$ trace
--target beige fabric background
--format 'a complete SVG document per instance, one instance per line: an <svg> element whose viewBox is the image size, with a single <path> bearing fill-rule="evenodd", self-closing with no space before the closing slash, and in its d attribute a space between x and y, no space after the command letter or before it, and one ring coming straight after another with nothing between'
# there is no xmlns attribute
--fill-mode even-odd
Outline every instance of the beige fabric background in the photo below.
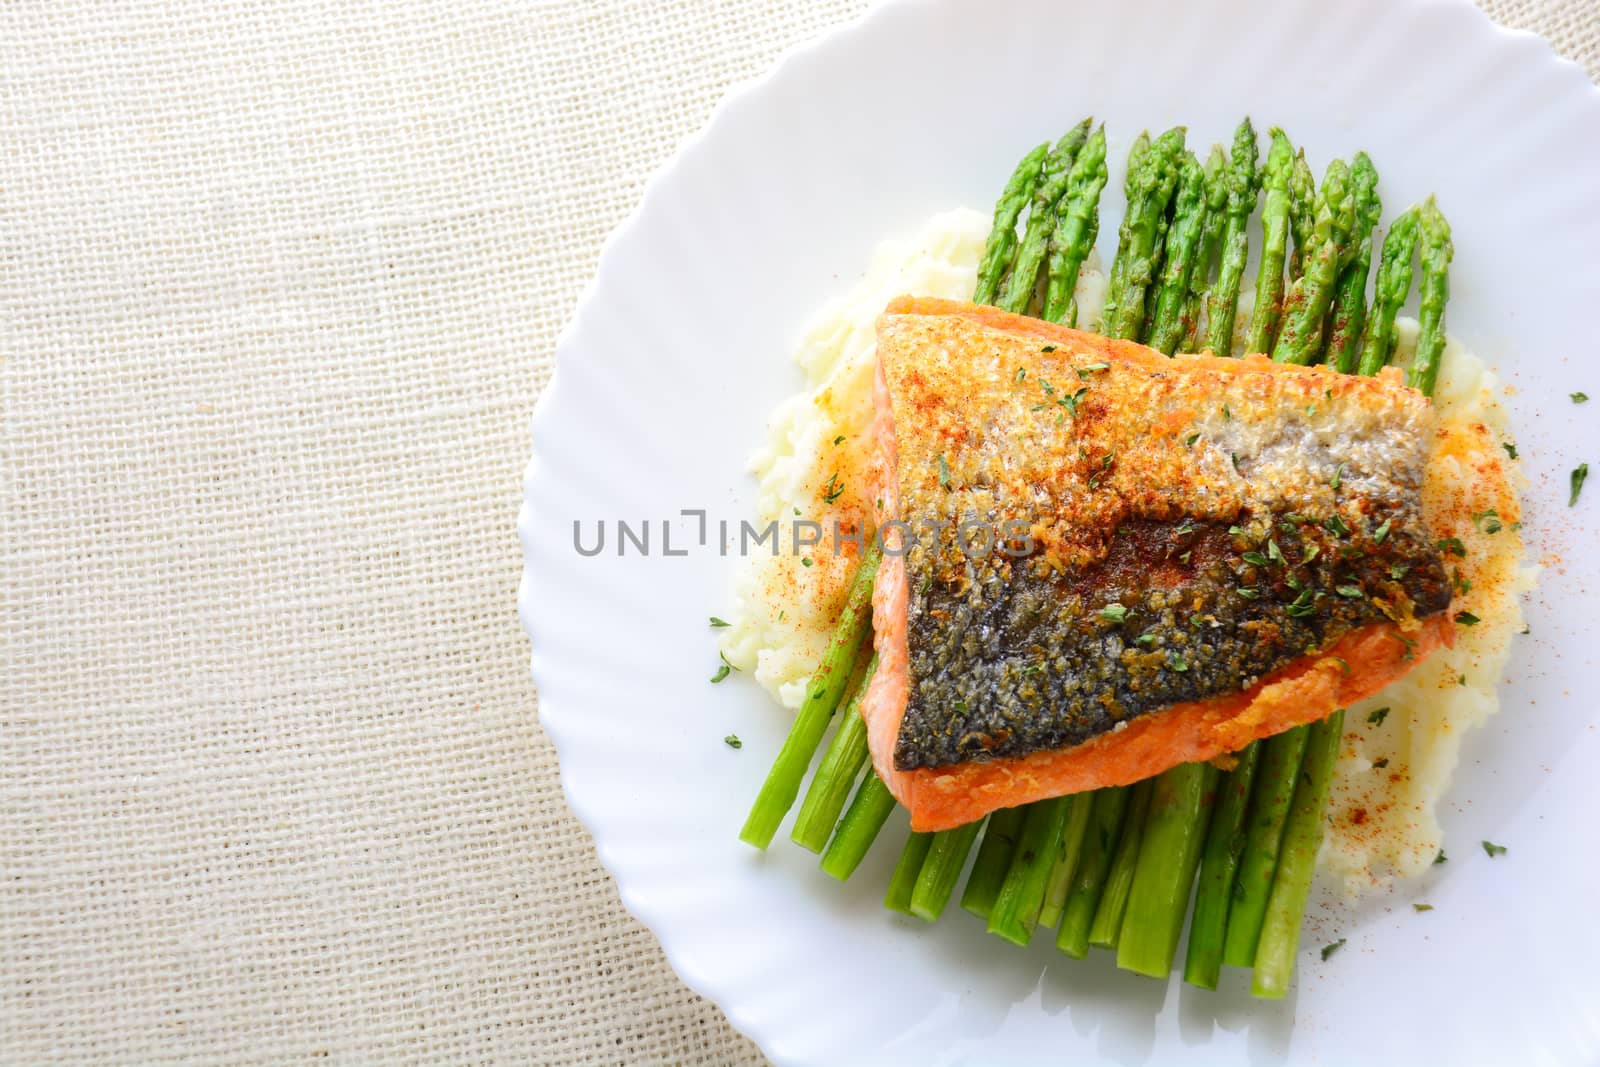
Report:
<svg viewBox="0 0 1600 1067"><path fill-rule="evenodd" d="M855 13L855 1L704 0L616 4L420 0L404 4L8 1L0 9L0 458L0 1060L370 1060L759 1063L759 1053L673 975L650 934L627 914L562 798L553 751L539 730L514 599L520 566L514 526L531 406L551 372L554 339L594 265L602 237L637 201L643 182L733 83L763 71L781 49ZM1593 0L1484 0L1498 19L1546 33L1561 51L1600 74L1600 9Z"/></svg>

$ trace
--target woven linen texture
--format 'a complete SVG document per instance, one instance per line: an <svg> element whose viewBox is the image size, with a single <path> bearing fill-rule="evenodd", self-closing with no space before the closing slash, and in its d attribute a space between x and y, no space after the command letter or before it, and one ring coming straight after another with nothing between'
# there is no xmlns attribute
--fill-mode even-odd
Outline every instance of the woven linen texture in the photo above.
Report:
<svg viewBox="0 0 1600 1067"><path fill-rule="evenodd" d="M540 731L514 599L521 563L514 529L532 405L551 372L554 340L594 267L602 238L637 203L643 183L733 84L763 72L783 49L859 12L856 1L688 0L617 4L414 0L401 4L13 1L0 5L0 891L0 1060L248 1062L327 1056L347 1061L759 1064L761 1054L674 976L650 934L627 914L562 797L553 750ZM1600 9L1590 0L1484 0L1496 19L1540 32L1594 74L1600 71Z"/></svg>

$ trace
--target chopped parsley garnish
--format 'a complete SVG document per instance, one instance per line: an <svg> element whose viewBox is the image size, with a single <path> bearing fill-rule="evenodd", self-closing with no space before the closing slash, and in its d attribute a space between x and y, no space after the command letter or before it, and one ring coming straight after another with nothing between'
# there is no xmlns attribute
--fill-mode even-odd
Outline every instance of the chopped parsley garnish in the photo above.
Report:
<svg viewBox="0 0 1600 1067"><path fill-rule="evenodd" d="M1236 452L1230 452L1231 461L1234 468L1237 472L1239 469L1239 459Z"/></svg>
<svg viewBox="0 0 1600 1067"><path fill-rule="evenodd" d="M1231 412L1227 403L1223 403L1222 410L1224 421L1231 421Z"/></svg>
<svg viewBox="0 0 1600 1067"><path fill-rule="evenodd" d="M1192 449L1195 443L1201 435L1197 432L1189 434L1185 441L1186 448Z"/></svg>
<svg viewBox="0 0 1600 1067"><path fill-rule="evenodd" d="M833 444L836 446L844 442L845 438L845 435L837 435L833 441Z"/></svg>
<svg viewBox="0 0 1600 1067"><path fill-rule="evenodd" d="M1351 599L1360 599L1364 598L1364 592L1359 586L1351 585L1341 585L1336 588L1336 592L1341 596Z"/></svg>
<svg viewBox="0 0 1600 1067"><path fill-rule="evenodd" d="M1275 539L1269 538L1267 545L1268 550L1267 555L1269 560L1275 563L1284 564L1285 560L1280 548Z"/></svg>
<svg viewBox="0 0 1600 1067"><path fill-rule="evenodd" d="M1459 611L1455 617L1455 621L1461 625L1470 627L1475 625L1480 621L1479 617L1468 611Z"/></svg>
<svg viewBox="0 0 1600 1067"><path fill-rule="evenodd" d="M724 628L730 626L728 622L716 616L710 616L709 621L712 628Z"/></svg>
<svg viewBox="0 0 1600 1067"><path fill-rule="evenodd" d="M801 562L802 566L809 567L814 566L814 560L810 557L802 557Z"/></svg>
<svg viewBox="0 0 1600 1067"><path fill-rule="evenodd" d="M1087 386L1079 389L1074 393L1069 395L1065 393L1057 402L1067 408L1076 418L1078 405L1084 394L1088 391Z"/></svg>
<svg viewBox="0 0 1600 1067"><path fill-rule="evenodd" d="M1369 714L1366 720L1368 724L1377 725L1381 725L1388 715L1391 709L1388 707L1383 707L1375 710Z"/></svg>
<svg viewBox="0 0 1600 1067"><path fill-rule="evenodd" d="M1413 903L1414 910L1419 913L1425 912L1433 910L1433 905L1425 903Z"/></svg>
<svg viewBox="0 0 1600 1067"><path fill-rule="evenodd" d="M1105 455L1101 461L1099 471L1089 479L1088 485L1090 489L1098 488L1100 481L1110 469L1116 454L1114 449Z"/></svg>
<svg viewBox="0 0 1600 1067"><path fill-rule="evenodd" d="M1077 374L1081 380L1086 379L1090 373L1109 370L1111 365L1107 362L1096 362L1077 369Z"/></svg>
<svg viewBox="0 0 1600 1067"><path fill-rule="evenodd" d="M1255 566L1264 568L1268 566L1268 562L1267 558L1257 551L1246 551L1241 556L1244 562L1251 564Z"/></svg>
<svg viewBox="0 0 1600 1067"><path fill-rule="evenodd" d="M723 740L726 745L730 748L737 750L742 748L742 741L736 734L728 734Z"/></svg>
<svg viewBox="0 0 1600 1067"><path fill-rule="evenodd" d="M1019 368L1016 373L1014 380L1016 382L1022 382L1026 376L1026 372L1025 368Z"/></svg>
<svg viewBox="0 0 1600 1067"><path fill-rule="evenodd" d="M1458 686L1463 687L1467 687L1467 680L1465 674L1458 676Z"/></svg>
<svg viewBox="0 0 1600 1067"><path fill-rule="evenodd" d="M1451 537L1438 540L1436 547L1443 553L1465 558L1466 553L1465 546L1459 538Z"/></svg>
<svg viewBox="0 0 1600 1067"><path fill-rule="evenodd" d="M1586 403L1589 398L1586 393L1580 391L1569 394L1571 401L1576 404Z"/></svg>
<svg viewBox="0 0 1600 1067"><path fill-rule="evenodd" d="M1391 520L1386 520L1374 531L1373 538L1375 544L1381 544L1385 541L1391 530Z"/></svg>
<svg viewBox="0 0 1600 1067"><path fill-rule="evenodd" d="M1589 472L1588 465L1585 461L1572 471L1570 477L1570 488L1569 507L1574 506L1578 500Z"/></svg>
<svg viewBox="0 0 1600 1067"><path fill-rule="evenodd" d="M1246 532L1243 528L1235 525L1229 527L1228 534L1235 537L1244 535Z"/></svg>
<svg viewBox="0 0 1600 1067"><path fill-rule="evenodd" d="M713 683L719 683L727 677L730 672L737 669L726 659L725 655L719 652L719 657L721 664L714 675L709 679Z"/></svg>
<svg viewBox="0 0 1600 1067"><path fill-rule="evenodd" d="M1153 647L1157 640L1155 635L1147 633L1139 636L1136 640L1136 643L1144 647Z"/></svg>
<svg viewBox="0 0 1600 1067"><path fill-rule="evenodd" d="M824 503L832 504L841 496L844 490L837 471L831 475L825 488Z"/></svg>
<svg viewBox="0 0 1600 1067"><path fill-rule="evenodd" d="M1441 848L1432 862L1432 865L1438 865L1446 863L1448 859L1444 851Z"/></svg>
<svg viewBox="0 0 1600 1067"><path fill-rule="evenodd" d="M1324 521L1323 525L1331 532L1337 536L1344 537L1349 535L1350 529L1343 519L1341 515L1336 512Z"/></svg>
<svg viewBox="0 0 1600 1067"><path fill-rule="evenodd" d="M1174 531L1175 536L1186 536L1193 533L1196 528L1192 519L1186 517L1183 521Z"/></svg>
<svg viewBox="0 0 1600 1067"><path fill-rule="evenodd" d="M1502 446L1509 458L1515 460L1519 458L1516 446L1510 442L1503 442Z"/></svg>
<svg viewBox="0 0 1600 1067"><path fill-rule="evenodd" d="M1503 527L1497 512L1493 509L1488 509L1483 512L1472 515L1472 520L1479 529L1486 534L1492 535L1500 532Z"/></svg>
<svg viewBox="0 0 1600 1067"><path fill-rule="evenodd" d="M950 472L947 461L943 453L940 453L937 457L938 479L939 485L943 488L949 489L950 484Z"/></svg>
<svg viewBox="0 0 1600 1067"><path fill-rule="evenodd" d="M1383 757L1373 762L1373 769L1382 769L1387 767L1389 761L1387 757Z"/></svg>
<svg viewBox="0 0 1600 1067"><path fill-rule="evenodd" d="M1259 589L1252 587L1240 587L1237 591L1238 595L1246 599L1259 599L1261 594Z"/></svg>
<svg viewBox="0 0 1600 1067"><path fill-rule="evenodd" d="M1492 858L1508 853L1507 847L1496 844L1484 839L1481 843L1484 850L1489 857Z"/></svg>
<svg viewBox="0 0 1600 1067"><path fill-rule="evenodd" d="M1174 652L1169 658L1168 665L1176 672L1185 672L1189 670L1189 665L1186 659L1179 653Z"/></svg>
<svg viewBox="0 0 1600 1067"><path fill-rule="evenodd" d="M1055 392L1055 387L1048 380L1041 377L1038 379L1040 386L1047 395L1054 396Z"/></svg>
<svg viewBox="0 0 1600 1067"><path fill-rule="evenodd" d="M1320 552L1320 546L1314 543L1306 549L1301 562L1304 565L1309 564L1316 559Z"/></svg>
<svg viewBox="0 0 1600 1067"><path fill-rule="evenodd" d="M1339 950L1346 945L1348 939L1342 938L1321 948L1321 960L1326 961Z"/></svg>
<svg viewBox="0 0 1600 1067"><path fill-rule="evenodd" d="M1043 353L1051 353L1056 352L1057 346L1053 344L1048 344L1041 347L1040 351Z"/></svg>
<svg viewBox="0 0 1600 1067"><path fill-rule="evenodd" d="M1408 564L1397 564L1392 566L1389 571L1390 578L1395 581L1399 581L1403 579L1408 572L1410 568Z"/></svg>
<svg viewBox="0 0 1600 1067"><path fill-rule="evenodd" d="M1332 489L1337 490L1341 487L1342 477L1346 464L1341 462L1336 469L1330 483Z"/></svg>
<svg viewBox="0 0 1600 1067"><path fill-rule="evenodd" d="M1100 609L1099 615L1102 619L1114 623L1121 623L1126 619L1127 609L1119 603L1111 603Z"/></svg>

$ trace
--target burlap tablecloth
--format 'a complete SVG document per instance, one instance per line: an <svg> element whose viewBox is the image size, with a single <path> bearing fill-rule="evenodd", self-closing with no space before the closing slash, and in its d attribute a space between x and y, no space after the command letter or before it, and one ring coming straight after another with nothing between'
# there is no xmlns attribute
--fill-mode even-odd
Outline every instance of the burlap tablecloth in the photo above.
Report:
<svg viewBox="0 0 1600 1067"><path fill-rule="evenodd" d="M704 0L619 4L419 0L405 4L46 2L0 4L0 636L0 1059L42 1059L632 1062L759 1063L759 1052L674 976L650 934L623 911L589 839L564 807L553 750L538 728L514 597L521 566L514 528L531 406L551 371L553 345L608 231L635 203L645 180L733 83L765 70L781 49L857 12L856 1ZM1600 73L1600 7L1592 0L1485 0L1496 18L1545 33L1561 52Z"/></svg>

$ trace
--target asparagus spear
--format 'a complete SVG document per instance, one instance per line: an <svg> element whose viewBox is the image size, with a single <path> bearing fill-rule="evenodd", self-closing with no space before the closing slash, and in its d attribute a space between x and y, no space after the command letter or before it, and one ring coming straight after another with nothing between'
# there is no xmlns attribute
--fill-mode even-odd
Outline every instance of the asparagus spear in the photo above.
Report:
<svg viewBox="0 0 1600 1067"><path fill-rule="evenodd" d="M1289 276L1290 282L1299 277L1303 270L1305 250L1315 223L1316 205L1314 177L1302 148L1296 156L1290 179L1290 213L1289 217L1293 246L1289 261Z"/></svg>
<svg viewBox="0 0 1600 1067"><path fill-rule="evenodd" d="M1212 271L1212 265L1217 259L1225 226L1229 186L1226 154L1220 145L1214 145L1205 165L1205 222L1183 312L1184 332L1179 345L1184 352L1198 351L1201 318Z"/></svg>
<svg viewBox="0 0 1600 1067"><path fill-rule="evenodd" d="M740 832L740 840L764 851L797 797L800 784L851 677L853 668L871 634L870 615L873 584L882 552L875 544L862 559L852 584L845 607L817 669L810 680L801 708Z"/></svg>
<svg viewBox="0 0 1600 1067"><path fill-rule="evenodd" d="M1275 361L1305 365L1316 361L1322 350L1324 326L1342 268L1354 256L1349 238L1356 225L1355 194L1350 182L1350 168L1340 159L1329 165L1316 200L1315 222L1306 237L1300 275L1292 284L1286 297L1283 322L1272 356Z"/></svg>
<svg viewBox="0 0 1600 1067"><path fill-rule="evenodd" d="M1236 132L1227 172L1228 198L1217 284L1209 296L1207 305L1208 321L1206 347L1218 355L1231 355L1238 297L1248 258L1248 222L1255 209L1261 186L1261 176L1257 168L1257 136L1251 121L1246 117Z"/></svg>
<svg viewBox="0 0 1600 1067"><path fill-rule="evenodd" d="M1023 210L1028 206L1040 178L1041 168L1051 146L1047 142L1034 147L1017 165L995 207L992 226L980 263L973 302L981 304L993 304L1006 272L1010 266L1016 246L1016 224Z"/></svg>
<svg viewBox="0 0 1600 1067"><path fill-rule="evenodd" d="M1246 844L1240 860L1224 941L1223 962L1230 966L1252 966L1280 849L1283 826L1292 798L1295 779L1305 750L1309 728L1300 726L1266 739L1251 799Z"/></svg>
<svg viewBox="0 0 1600 1067"><path fill-rule="evenodd" d="M1155 779L1117 950L1118 967L1165 980L1170 972L1188 908L1191 891L1215 797L1218 771L1208 763L1187 763L1171 768Z"/></svg>
<svg viewBox="0 0 1600 1067"><path fill-rule="evenodd" d="M870 767L857 790L822 858L821 865L824 872L841 881L847 880L862 860L896 805L894 797Z"/></svg>
<svg viewBox="0 0 1600 1067"><path fill-rule="evenodd" d="M813 852L821 852L833 830L852 788L868 758L866 727L860 712L860 703L877 665L877 657L872 656L859 678L853 681L844 705L843 718L806 793L791 833L794 842Z"/></svg>
<svg viewBox="0 0 1600 1067"><path fill-rule="evenodd" d="M1170 355L1176 351L1186 332L1185 312L1207 221L1206 172L1192 152L1185 152L1178 162L1178 175L1173 202L1173 218L1164 243L1165 258L1153 303L1154 307L1148 341L1150 346Z"/></svg>
<svg viewBox="0 0 1600 1067"><path fill-rule="evenodd" d="M884 901L884 907L911 916L911 905L913 893L925 860L933 844L934 834L914 832L909 836L893 873Z"/></svg>
<svg viewBox="0 0 1600 1067"><path fill-rule="evenodd" d="M1061 852L1063 833L1071 801L1070 797L1060 796L1029 804L1021 833L1008 871L989 916L988 931L1016 944L1026 946L1036 926L1049 876Z"/></svg>
<svg viewBox="0 0 1600 1067"><path fill-rule="evenodd" d="M1103 125L1095 131L1078 155L1073 167L1066 196L1057 209L1055 229L1051 236L1047 270L1048 276L1043 318L1075 327L1077 318L1075 290L1083 262L1097 237L1099 200L1107 181L1105 132Z"/></svg>
<svg viewBox="0 0 1600 1067"><path fill-rule="evenodd" d="M1275 128L1271 132L1271 142L1262 178L1262 187L1265 194L1262 219L1263 233L1262 255L1256 279L1255 300L1246 341L1246 353L1265 353L1270 351L1276 336L1284 289L1284 266L1288 237L1291 200L1289 185L1295 162L1292 146L1282 130Z"/></svg>
<svg viewBox="0 0 1600 1067"><path fill-rule="evenodd" d="M1375 283L1373 305L1366 324L1357 371L1363 375L1374 375L1386 365L1392 353L1395 341L1395 318L1409 295L1412 282L1412 260L1418 237L1419 211L1411 207L1392 223L1384 241Z"/></svg>
<svg viewBox="0 0 1600 1067"><path fill-rule="evenodd" d="M1312 726L1284 832L1284 839L1256 953L1251 991L1257 997L1281 998L1285 995L1292 972L1315 864L1323 834L1324 810L1341 740L1344 711L1340 710Z"/></svg>
<svg viewBox="0 0 1600 1067"><path fill-rule="evenodd" d="M935 834L916 880L909 903L910 913L929 922L937 920L946 906L960 875L971 847L984 823L982 818L970 823Z"/></svg>
<svg viewBox="0 0 1600 1067"><path fill-rule="evenodd" d="M990 815L960 902L962 909L987 921L1004 880L1024 821L1026 808L1016 807L998 810Z"/></svg>
<svg viewBox="0 0 1600 1067"><path fill-rule="evenodd" d="M1081 793L1071 796L1065 827L1063 831L1061 853L1047 880L1044 900L1040 910L1038 924L1047 928L1055 928L1061 917L1069 890L1078 865L1093 803L1093 793Z"/></svg>
<svg viewBox="0 0 1600 1067"><path fill-rule="evenodd" d="M1087 955L1091 927L1100 899L1113 854L1127 812L1129 787L1111 787L1098 790L1093 795L1089 820L1079 861L1066 901L1057 934L1057 948L1071 957L1082 959Z"/></svg>
<svg viewBox="0 0 1600 1067"><path fill-rule="evenodd" d="M1355 193L1357 226L1352 238L1356 246L1356 255L1341 275L1335 299L1327 345L1327 361L1342 373L1354 373L1359 357L1360 341L1367 314L1366 287L1372 264L1374 245L1373 231L1381 215L1381 201L1377 192L1378 174L1366 152L1357 152L1352 164L1351 178Z"/></svg>
<svg viewBox="0 0 1600 1067"><path fill-rule="evenodd" d="M1017 314L1025 314L1034 297L1049 238L1056 222L1059 205L1068 191L1076 158L1087 139L1092 120L1086 118L1064 136L1044 160L1021 243L1017 248L1009 275L995 305Z"/></svg>
<svg viewBox="0 0 1600 1067"><path fill-rule="evenodd" d="M1428 395L1432 395L1437 379L1440 358L1445 343L1444 312L1449 295L1449 267L1453 254L1450 226L1431 196L1422 208L1420 225L1422 242L1421 263L1422 271L1420 317L1420 330L1416 352L1410 369L1409 384Z"/></svg>
<svg viewBox="0 0 1600 1067"><path fill-rule="evenodd" d="M1146 779L1131 785L1126 814L1089 933L1089 944L1099 947L1113 949L1117 947L1153 788L1153 779Z"/></svg>
<svg viewBox="0 0 1600 1067"><path fill-rule="evenodd" d="M1244 823L1248 802L1262 745L1254 742L1236 755L1238 762L1222 781L1205 842L1189 935L1184 976L1188 983L1209 989L1216 989L1222 962L1223 941L1239 858L1245 846Z"/></svg>
<svg viewBox="0 0 1600 1067"><path fill-rule="evenodd" d="M1120 231L1117 258L1121 265L1120 273L1114 268L1113 291L1109 293L1101 332L1108 337L1141 340L1145 320L1147 295L1160 263L1162 226L1178 180L1178 157L1183 150L1185 130L1178 126L1159 137L1130 172L1128 210Z"/></svg>
<svg viewBox="0 0 1600 1067"><path fill-rule="evenodd" d="M1107 326L1117 315L1120 292L1131 248L1123 236L1127 230L1146 163L1152 149L1152 144L1147 131L1142 131L1130 148L1124 187L1125 215L1119 231L1119 242L1108 277L1107 293L1102 307L1102 315L1099 333L1108 333Z"/></svg>

